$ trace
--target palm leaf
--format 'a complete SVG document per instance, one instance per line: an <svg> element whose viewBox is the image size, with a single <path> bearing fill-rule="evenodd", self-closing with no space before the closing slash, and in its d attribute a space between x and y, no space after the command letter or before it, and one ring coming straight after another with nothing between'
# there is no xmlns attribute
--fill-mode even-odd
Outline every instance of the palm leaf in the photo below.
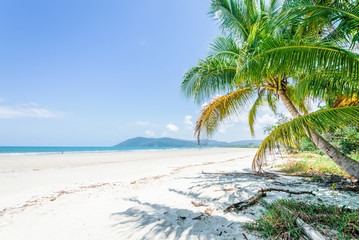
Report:
<svg viewBox="0 0 359 240"><path fill-rule="evenodd" d="M359 106L359 99L357 94L350 96L343 95L336 98L333 104L333 107L337 108L337 107L354 106Z"/></svg>
<svg viewBox="0 0 359 240"><path fill-rule="evenodd" d="M329 1L318 1L303 0L299 1L287 1L286 10L282 12L279 18L281 18L280 22L284 24L292 22L296 19L303 19L304 28L318 28L320 26L328 26L326 39L331 40L339 40L344 39L348 41L352 40L352 45L359 40L358 30L359 26L359 7L356 1L343 1L339 0ZM324 32L322 28L322 32Z"/></svg>
<svg viewBox="0 0 359 240"><path fill-rule="evenodd" d="M208 98L216 94L229 91L233 89L234 81L236 74L236 60L230 60L223 58L207 58L207 59L199 61L198 65L188 70L181 85L181 90L184 95L189 98L193 97L197 103L201 103Z"/></svg>
<svg viewBox="0 0 359 240"><path fill-rule="evenodd" d="M355 95L359 90L359 82L356 77L353 76L347 77L348 73L344 73L336 71L321 71L303 77L297 84L295 90L295 95L298 100L304 96L313 96L311 97L324 100L331 106L337 95L338 96L344 95L349 97Z"/></svg>
<svg viewBox="0 0 359 240"><path fill-rule="evenodd" d="M246 63L239 67L237 71L241 73L242 78L248 78L249 76L253 79L257 79L264 76L267 77L274 77L284 75L291 76L295 76L301 73L311 74L319 71L317 70L327 71L335 69L348 76L359 76L359 59L358 55L334 46L329 43L325 43L321 42L317 39L309 38L298 38L290 40L278 39L272 37L268 37L262 41L258 50L249 57Z"/></svg>
<svg viewBox="0 0 359 240"><path fill-rule="evenodd" d="M228 37L217 37L211 44L210 46L209 57L223 57L223 56L229 59L237 58L241 58L243 54L241 49L234 40Z"/></svg>
<svg viewBox="0 0 359 240"><path fill-rule="evenodd" d="M306 133L306 129L315 129L323 132L340 127L342 127L350 124L359 125L359 106L352 106L348 107L333 108L317 111L304 116L298 117L288 122L281 125L271 132L264 140L261 144L253 160L252 167L254 170L261 171L261 167L265 159L267 154L273 151L273 149L277 148L281 145L287 146L291 146L300 139L307 137Z"/></svg>
<svg viewBox="0 0 359 240"><path fill-rule="evenodd" d="M228 119L229 116L235 114L239 114L240 110L245 106L246 106L251 99L254 93L253 88L243 88L235 91L227 95L218 97L213 99L210 103L204 106L198 119L196 123L195 130L195 134L199 143L202 132L204 132L207 137L211 137L216 130L218 126L224 119Z"/></svg>
<svg viewBox="0 0 359 240"><path fill-rule="evenodd" d="M254 102L249 112L248 116L248 120L251 133L252 136L256 135L255 134L254 129L254 125L257 113L260 108L265 105L265 100L266 100L264 96L265 92L263 91L266 89L262 89L259 93L257 98Z"/></svg>
<svg viewBox="0 0 359 240"><path fill-rule="evenodd" d="M209 13L212 17L217 18L220 22L220 29L224 32L228 34L233 38L234 38L241 42L246 39L249 34L248 21L249 17L248 14L247 9L243 1L223 0L213 0L211 5L211 9Z"/></svg>

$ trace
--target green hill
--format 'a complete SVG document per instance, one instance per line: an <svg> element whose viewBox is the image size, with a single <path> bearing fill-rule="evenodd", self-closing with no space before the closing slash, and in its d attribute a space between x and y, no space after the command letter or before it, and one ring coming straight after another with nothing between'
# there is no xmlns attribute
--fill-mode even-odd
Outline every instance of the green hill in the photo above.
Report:
<svg viewBox="0 0 359 240"><path fill-rule="evenodd" d="M190 147L197 147L197 141L185 140L170 138L164 137L166 138L153 138L138 137L126 140L114 146L115 147L167 147L171 148ZM237 146L246 146L250 144L255 145L259 145L261 142L261 140L245 140L233 142L228 143L228 142L217 141L213 140L209 140L207 141L203 141L202 144L204 146L214 147Z"/></svg>

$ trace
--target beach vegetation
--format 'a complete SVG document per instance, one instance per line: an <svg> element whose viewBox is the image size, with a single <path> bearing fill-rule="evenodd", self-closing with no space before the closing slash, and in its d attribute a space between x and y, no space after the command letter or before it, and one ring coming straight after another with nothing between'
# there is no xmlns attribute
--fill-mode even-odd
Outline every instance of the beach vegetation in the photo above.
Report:
<svg viewBox="0 0 359 240"><path fill-rule="evenodd" d="M229 120L233 115L240 114L249 107L248 122L252 135L254 135L254 125L258 110L267 106L277 115L279 100L283 103L293 118L281 124L271 131L261 144L251 167L260 173L267 154L282 146L291 147L298 147L300 140L309 140L325 154L351 176L359 179L359 163L325 139L324 134L345 127L357 127L359 123L359 103L357 97L359 86L359 55L352 50L359 38L356 30L359 25L359 6L353 1L296 1L212 0L210 15L218 21L222 36L215 39L211 45L208 57L199 61L197 65L188 70L180 87L187 98L192 98L199 104L209 101L202 109L195 126L195 133L199 141L201 135L211 137L222 123ZM313 99L320 100L326 103L326 107L311 113L310 106Z"/></svg>
<svg viewBox="0 0 359 240"><path fill-rule="evenodd" d="M268 204L262 202L265 208L264 215L254 222L245 224L246 228L260 232L265 239L301 239L304 235L302 227L297 225L295 221L298 217L306 223L317 229L323 235L331 239L359 239L359 228L358 223L359 215L359 211L347 208L346 206L339 207L334 205L315 204L294 199L286 200L282 199Z"/></svg>
<svg viewBox="0 0 359 240"><path fill-rule="evenodd" d="M328 175L337 175L345 177L350 177L348 173L347 173L330 159L330 158L316 154L310 153L311 154L304 153L299 154L291 155L289 159L286 163L279 165L275 166L281 172L297 175L306 176L319 176L317 177Z"/></svg>

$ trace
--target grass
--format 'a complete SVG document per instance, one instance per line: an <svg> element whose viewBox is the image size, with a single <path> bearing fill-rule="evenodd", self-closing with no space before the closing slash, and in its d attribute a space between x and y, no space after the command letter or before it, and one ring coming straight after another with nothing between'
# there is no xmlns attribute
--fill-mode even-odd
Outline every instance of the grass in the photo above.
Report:
<svg viewBox="0 0 359 240"><path fill-rule="evenodd" d="M330 239L359 239L359 210L351 210L344 207L340 208L332 205L328 206L321 204L314 204L292 199L290 200L279 200L269 204L263 204L266 210L261 218L252 223L248 223L244 226L250 230L255 230L262 234L265 239L299 239L303 234L301 227L296 226L294 222L297 217L301 218L302 220L311 225L321 232L328 236L328 232L324 230L333 229L337 231L337 236L330 236Z"/></svg>
<svg viewBox="0 0 359 240"><path fill-rule="evenodd" d="M306 175L310 176L317 175L319 176L325 174L334 175L338 175L346 177L351 177L343 170L330 159L324 156L321 156L317 154L309 153L303 153L301 154L292 155L291 158L302 159L304 160L290 160L286 163L281 165L275 166L281 171L289 174ZM359 161L359 156L355 155L353 158Z"/></svg>

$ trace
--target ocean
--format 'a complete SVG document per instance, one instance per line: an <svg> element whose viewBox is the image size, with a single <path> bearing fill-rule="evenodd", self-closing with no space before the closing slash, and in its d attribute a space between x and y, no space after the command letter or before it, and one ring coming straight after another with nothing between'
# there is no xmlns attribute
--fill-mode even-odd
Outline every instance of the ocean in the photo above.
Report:
<svg viewBox="0 0 359 240"><path fill-rule="evenodd" d="M87 152L91 153L112 152L135 151L153 151L158 150L185 149L183 148L179 148L157 147L132 147L134 148L126 147L63 147L59 146L53 147L31 146L0 146L0 155L23 155L50 154L83 153Z"/></svg>

